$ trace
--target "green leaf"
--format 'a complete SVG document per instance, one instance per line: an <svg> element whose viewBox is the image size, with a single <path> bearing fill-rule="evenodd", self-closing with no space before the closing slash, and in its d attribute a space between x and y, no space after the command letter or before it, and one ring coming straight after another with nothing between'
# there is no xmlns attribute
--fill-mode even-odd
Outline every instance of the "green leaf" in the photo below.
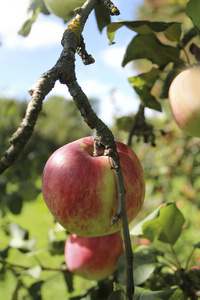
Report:
<svg viewBox="0 0 200 300"><path fill-rule="evenodd" d="M156 218L159 216L159 211L163 205L159 207L150 214L135 226L130 232L130 234L134 236L138 236L143 235L143 224ZM164 206L166 206L165 203Z"/></svg>
<svg viewBox="0 0 200 300"><path fill-rule="evenodd" d="M193 245L195 247L193 248L197 248L200 249L200 242L197 243Z"/></svg>
<svg viewBox="0 0 200 300"><path fill-rule="evenodd" d="M179 292L178 294L179 294L177 298L171 298L176 292L177 290L175 289L159 291L153 291L147 290L136 286L134 295L133 300L160 300L158 299L167 300L171 299L176 300L184 300L182 291Z"/></svg>
<svg viewBox="0 0 200 300"><path fill-rule="evenodd" d="M128 79L129 82L139 96L143 104L147 107L154 109L158 111L162 111L161 105L151 93L151 90L159 76L162 72L156 68L152 68L150 71L136 76L129 78Z"/></svg>
<svg viewBox="0 0 200 300"><path fill-rule="evenodd" d="M175 70L173 70L169 72L166 77L164 81L163 87L161 92L160 97L161 99L165 99L168 98L169 89L172 82L174 78L178 75L179 71Z"/></svg>
<svg viewBox="0 0 200 300"><path fill-rule="evenodd" d="M183 293L182 290L178 289L177 289L169 299L170 300L184 300L185 298Z"/></svg>
<svg viewBox="0 0 200 300"><path fill-rule="evenodd" d="M162 22L153 22L144 20L138 21L131 21L117 20L116 22L110 23L107 27L107 35L111 43L113 42L116 31L120 28L124 26L140 34L147 34L155 32L166 32L166 37L171 39L169 40L176 40L180 37L181 29L181 24L176 22L168 22L170 23Z"/></svg>
<svg viewBox="0 0 200 300"><path fill-rule="evenodd" d="M68 270L64 271L62 273L64 277L69 293L72 293L74 289L73 284L73 277L72 273Z"/></svg>
<svg viewBox="0 0 200 300"><path fill-rule="evenodd" d="M179 209L176 207L175 203L171 203L165 207L162 207L159 212L159 216L153 220L145 222L142 227L143 231L143 237L147 238L152 241L154 241L157 239L165 243L170 243L172 246L176 242L182 231L182 227L185 221L183 216Z"/></svg>
<svg viewBox="0 0 200 300"><path fill-rule="evenodd" d="M32 297L32 299L37 300L42 300L41 291L42 286L44 282L42 279L41 281L39 281L31 285L29 289L30 294Z"/></svg>
<svg viewBox="0 0 200 300"><path fill-rule="evenodd" d="M111 18L110 20L110 15L108 10L106 9L105 5L101 4L97 4L99 5L96 5L95 10L95 15L97 23L98 28L101 33L103 29L103 28L107 26L110 22Z"/></svg>
<svg viewBox="0 0 200 300"><path fill-rule="evenodd" d="M141 34L136 35L129 44L127 48L123 59L122 64L123 67L128 63L133 60L140 59L146 59L150 60L153 64L156 64L162 67L166 66L169 62L180 62L179 56L180 50L176 47L169 46L164 44L160 42L154 33L150 33L150 34L141 35Z"/></svg>
<svg viewBox="0 0 200 300"><path fill-rule="evenodd" d="M181 32L181 25L179 23L175 23L173 24L166 29L164 33L166 38L171 41L178 41L180 40Z"/></svg>
<svg viewBox="0 0 200 300"><path fill-rule="evenodd" d="M125 294L122 290L118 290L113 292L109 295L108 300L126 300L126 298Z"/></svg>
<svg viewBox="0 0 200 300"><path fill-rule="evenodd" d="M131 125L133 121L134 116L133 115L131 116L123 116L119 118L115 118L115 125L116 125L118 130L123 130L127 132L129 132L131 127Z"/></svg>
<svg viewBox="0 0 200 300"><path fill-rule="evenodd" d="M158 261L155 261L156 258L150 254L138 253L133 252L133 258L134 256L133 262L133 271L134 283L135 285L139 285L146 281L151 275L154 271L158 265ZM118 265L118 279L121 285L126 285L126 262L125 255L123 255L119 258Z"/></svg>
<svg viewBox="0 0 200 300"><path fill-rule="evenodd" d="M171 203L161 207L157 209L130 231L131 234L146 238L152 241L159 240L165 243L169 243L173 245L176 242L182 231L182 227L185 221L183 216L179 209L177 208L175 203Z"/></svg>
<svg viewBox="0 0 200 300"><path fill-rule="evenodd" d="M133 263L133 269L134 283L135 285L139 285L146 281L151 275L154 271L158 264L158 263L155 256L151 254L138 253L134 252L133 255L134 256ZM120 283L120 284L125 285L126 283L126 266L125 255L123 255L119 258L118 265L118 279Z"/></svg>
<svg viewBox="0 0 200 300"><path fill-rule="evenodd" d="M8 204L8 206L10 210L13 214L20 214L23 204L23 200L21 196L22 195L20 195L16 192L13 193L8 195L7 194L6 201Z"/></svg>
<svg viewBox="0 0 200 300"><path fill-rule="evenodd" d="M30 3L29 7L28 7L26 15L26 19L21 28L18 32L18 34L19 34L26 37L29 35L31 28L33 24L36 20L39 13L41 12L45 14L46 15L50 14L47 10L43 1L44 0L31 0Z"/></svg>
<svg viewBox="0 0 200 300"><path fill-rule="evenodd" d="M40 10L39 6L35 11L33 10L31 11L27 17L26 21L23 24L21 28L18 32L18 34L23 36L26 37L28 36L31 30L32 24L35 22L40 11Z"/></svg>
<svg viewBox="0 0 200 300"><path fill-rule="evenodd" d="M1 299L12 299L14 300L13 295L14 294L16 290L18 285L18 281L17 277L12 270L5 270L2 274L1 272L0 283L0 291Z"/></svg>
<svg viewBox="0 0 200 300"><path fill-rule="evenodd" d="M45 213L49 212L48 208L45 202L43 197L42 193L43 192L39 193L36 199L36 206L39 212L41 213Z"/></svg>
<svg viewBox="0 0 200 300"><path fill-rule="evenodd" d="M187 3L186 8L186 10L185 11L187 15L192 21L194 25L198 30L199 32L200 30L200 20L199 16L200 12L200 1L198 0L191 0Z"/></svg>

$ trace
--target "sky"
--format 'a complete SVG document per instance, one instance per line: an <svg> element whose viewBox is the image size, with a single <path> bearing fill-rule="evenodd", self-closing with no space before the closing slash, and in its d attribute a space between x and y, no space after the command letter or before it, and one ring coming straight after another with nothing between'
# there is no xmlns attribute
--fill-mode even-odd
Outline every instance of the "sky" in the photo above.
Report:
<svg viewBox="0 0 200 300"><path fill-rule="evenodd" d="M0 0L0 40L1 44L0 49L0 96L30 101L30 96L27 91L37 80L42 74L50 69L54 66L62 51L61 40L63 33L67 26L60 18L52 14L48 16L40 14L34 24L28 37L22 37L17 33L24 21L28 0ZM83 33L87 50L95 58L95 63L88 66L84 66L78 55L76 55L76 75L78 82L86 94L90 98L95 98L99 100L99 115L108 126L112 124L114 115L118 117L136 112L139 104L139 100L135 94L133 89L128 82L127 78L137 74L130 63L124 68L120 67L126 47L134 36L134 32L124 27L118 30L115 36L115 45L109 45L109 41L106 34L106 28L101 34L98 30L95 19L94 12L92 12L85 26ZM113 1L120 11L120 16L112 17L112 22L118 19L129 20L133 20L136 13L137 7L143 0L115 0ZM46 98L53 95L57 95L70 98L67 87L57 82L54 88Z"/></svg>

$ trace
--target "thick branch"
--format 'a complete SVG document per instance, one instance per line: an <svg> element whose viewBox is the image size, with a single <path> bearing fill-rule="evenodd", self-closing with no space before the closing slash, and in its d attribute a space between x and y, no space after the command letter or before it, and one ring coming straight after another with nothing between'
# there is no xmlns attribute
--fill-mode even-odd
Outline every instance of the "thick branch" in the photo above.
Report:
<svg viewBox="0 0 200 300"><path fill-rule="evenodd" d="M12 136L10 140L11 145L8 149L2 156L0 160L0 174L2 174L6 169L10 167L12 163L16 160L22 151L24 147L30 138L33 132L39 113L42 108L42 102L45 97L53 87L56 80L56 76L55 76L54 72L48 72L43 74L37 82L35 86L34 91L32 91L32 97L27 107L26 113L24 118L16 131Z"/></svg>
<svg viewBox="0 0 200 300"><path fill-rule="evenodd" d="M122 222L124 237L127 262L127 296L129 300L132 300L134 291L132 265L133 256L132 252L127 218L125 200L125 192L119 157L117 151L116 146L112 132L109 129L97 116L91 107L87 97L77 83L74 64L76 51L88 57L85 47L82 52L79 46L83 45L82 32L86 21L90 13L98 2L98 0L87 0L82 7L76 10L77 15L69 25L63 36L62 42L63 50L59 59L54 67L40 78L36 84L35 87L30 90L32 97L27 108L25 117L11 139L11 146L2 157L0 161L0 174L13 163L12 162L16 159L31 136L39 113L42 108L42 101L54 86L56 80L60 79L60 82L67 85L75 103L85 121L91 128L95 128L97 132L95 143L101 144L105 147L107 155L112 159L115 172L118 190L119 208L116 214L117 219L121 218ZM105 3L113 12L118 13L118 11L110 0L106 0ZM114 223L116 219L115 220L111 222Z"/></svg>

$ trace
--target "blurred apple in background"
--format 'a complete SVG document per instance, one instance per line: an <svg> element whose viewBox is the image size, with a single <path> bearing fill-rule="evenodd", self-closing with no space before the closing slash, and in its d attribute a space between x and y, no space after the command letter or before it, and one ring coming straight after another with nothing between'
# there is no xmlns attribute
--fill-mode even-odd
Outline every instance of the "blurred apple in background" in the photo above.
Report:
<svg viewBox="0 0 200 300"><path fill-rule="evenodd" d="M196 137L200 137L200 67L194 67L183 71L176 76L171 85L169 91L169 97L171 108L173 115L175 121L181 130L188 135Z"/></svg>
<svg viewBox="0 0 200 300"><path fill-rule="evenodd" d="M74 9L78 7L82 6L85 1L86 0L44 0L44 2L48 11L63 19L67 22L75 16Z"/></svg>

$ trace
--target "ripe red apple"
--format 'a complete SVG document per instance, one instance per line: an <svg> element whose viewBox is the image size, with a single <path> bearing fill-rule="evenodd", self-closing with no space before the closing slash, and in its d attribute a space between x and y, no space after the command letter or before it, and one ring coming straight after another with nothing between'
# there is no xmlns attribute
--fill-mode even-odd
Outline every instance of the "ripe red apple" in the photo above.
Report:
<svg viewBox="0 0 200 300"><path fill-rule="evenodd" d="M200 137L200 67L194 67L183 71L176 76L171 85L169 91L169 98L172 111L175 121L182 131L191 136Z"/></svg>
<svg viewBox="0 0 200 300"><path fill-rule="evenodd" d="M68 268L71 272L84 278L98 281L106 278L117 269L117 265L119 257L124 253L122 237L119 231L110 235L98 237L82 237L75 234L70 233L67 238L65 245L65 261Z"/></svg>
<svg viewBox="0 0 200 300"><path fill-rule="evenodd" d="M48 160L43 171L42 182L42 191L44 199L49 209L55 218L65 229L78 235L90 237L107 235L121 230L121 220L116 224L112 226L111 221L118 209L118 199L116 181L114 171L111 167L108 156L103 155L96 157L93 156L94 146L94 138L91 136L77 140L62 147L55 151ZM143 170L140 162L135 153L126 145L117 141L116 143L121 165L126 191L126 205L129 224L134 219L140 210L144 200L145 190L145 186Z"/></svg>

